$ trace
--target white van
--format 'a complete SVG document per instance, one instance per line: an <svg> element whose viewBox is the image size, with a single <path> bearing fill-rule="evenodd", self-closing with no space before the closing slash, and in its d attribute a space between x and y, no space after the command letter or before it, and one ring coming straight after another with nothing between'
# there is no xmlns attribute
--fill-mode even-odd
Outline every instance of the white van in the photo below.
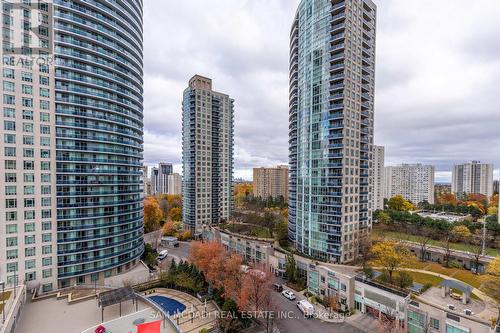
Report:
<svg viewBox="0 0 500 333"><path fill-rule="evenodd" d="M157 258L157 259L161 261L161 260L165 259L168 255L168 250L162 250L159 254Z"/></svg>
<svg viewBox="0 0 500 333"><path fill-rule="evenodd" d="M301 311L304 315L306 317L312 317L314 313L314 308L312 304L306 300L302 300L298 302L297 301L297 306Z"/></svg>

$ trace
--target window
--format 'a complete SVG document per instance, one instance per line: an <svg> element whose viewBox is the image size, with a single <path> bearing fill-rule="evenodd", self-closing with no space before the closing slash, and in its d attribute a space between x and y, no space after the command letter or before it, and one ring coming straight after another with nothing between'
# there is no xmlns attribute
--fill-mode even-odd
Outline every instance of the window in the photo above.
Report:
<svg viewBox="0 0 500 333"><path fill-rule="evenodd" d="M26 260L25 263L25 269L34 269L35 267L35 260L31 259L30 260Z"/></svg>
<svg viewBox="0 0 500 333"><path fill-rule="evenodd" d="M5 204L6 208L17 208L17 199L5 199Z"/></svg>
<svg viewBox="0 0 500 333"><path fill-rule="evenodd" d="M25 198L24 201L24 207L26 208L30 208L35 206L35 199L33 198Z"/></svg>
<svg viewBox="0 0 500 333"><path fill-rule="evenodd" d="M51 254L52 252L52 246L50 245L45 245L43 246L42 247L42 254Z"/></svg>
<svg viewBox="0 0 500 333"><path fill-rule="evenodd" d="M42 149L40 152L40 157L43 158L50 158L50 150Z"/></svg>
<svg viewBox="0 0 500 333"><path fill-rule="evenodd" d="M32 95L33 91L33 86L24 84L22 86L22 92L23 94L27 94Z"/></svg>
<svg viewBox="0 0 500 333"><path fill-rule="evenodd" d="M3 113L4 117L9 118L15 118L15 110L14 108L10 108L6 107L3 109Z"/></svg>
<svg viewBox="0 0 500 333"><path fill-rule="evenodd" d="M42 210L42 217L43 219L47 218L51 218L51 210Z"/></svg>
<svg viewBox="0 0 500 333"><path fill-rule="evenodd" d="M5 120L4 123L4 130L8 130L15 131L16 129L15 121L9 121Z"/></svg>
<svg viewBox="0 0 500 333"><path fill-rule="evenodd" d="M50 114L45 112L41 112L40 115L40 120L43 122L49 122L50 120Z"/></svg>
<svg viewBox="0 0 500 333"><path fill-rule="evenodd" d="M52 276L52 270L50 269L44 269L42 272L43 279L44 278L48 278ZM52 284L47 284L50 286L48 287L47 288L45 284L44 286L46 290L47 291L53 290L52 289Z"/></svg>
<svg viewBox="0 0 500 333"><path fill-rule="evenodd" d="M40 140L40 145L43 146L50 146L50 137L41 137Z"/></svg>
<svg viewBox="0 0 500 333"><path fill-rule="evenodd" d="M45 231L51 230L52 227L52 223L49 221L44 221L46 222L42 222L42 230Z"/></svg>
<svg viewBox="0 0 500 333"><path fill-rule="evenodd" d="M45 161L41 161L40 163L41 167L41 170L50 170L50 162Z"/></svg>
<svg viewBox="0 0 500 333"><path fill-rule="evenodd" d="M52 236L49 232L48 234L42 234L42 242L46 243L47 242L51 242L52 238Z"/></svg>
<svg viewBox="0 0 500 333"><path fill-rule="evenodd" d="M35 254L36 252L34 247L28 247L30 248L25 248L25 257L30 257L35 256Z"/></svg>
<svg viewBox="0 0 500 333"><path fill-rule="evenodd" d="M12 263L8 263L7 266L7 272L14 272L18 270L18 263L16 262Z"/></svg>
<svg viewBox="0 0 500 333"><path fill-rule="evenodd" d="M34 145L34 137L32 136L24 135L23 138L23 144L28 145Z"/></svg>
<svg viewBox="0 0 500 333"><path fill-rule="evenodd" d="M15 195L17 194L16 187L17 186L6 186L5 189L5 194L8 195Z"/></svg>
<svg viewBox="0 0 500 333"><path fill-rule="evenodd" d="M9 68L4 68L3 71L3 76L4 78L15 79L15 73L13 69Z"/></svg>
<svg viewBox="0 0 500 333"><path fill-rule="evenodd" d="M17 211L12 211L10 212L5 212L6 220L7 221L16 221L17 219Z"/></svg>
<svg viewBox="0 0 500 333"><path fill-rule="evenodd" d="M43 197L41 200L41 204L44 208L45 207L51 206L51 198L49 197Z"/></svg>
<svg viewBox="0 0 500 333"><path fill-rule="evenodd" d="M42 97L50 97L49 89L45 88L40 88L39 91L39 95Z"/></svg>
<svg viewBox="0 0 500 333"><path fill-rule="evenodd" d="M15 83L13 82L7 81L3 81L3 91L8 92L14 92L15 90Z"/></svg>
<svg viewBox="0 0 500 333"><path fill-rule="evenodd" d="M431 327L432 328L436 330L439 330L440 326L440 323L438 319L432 318L431 319L430 325Z"/></svg>
<svg viewBox="0 0 500 333"><path fill-rule="evenodd" d="M24 194L27 195L34 195L35 193L35 187L31 185L27 186L24 186Z"/></svg>
<svg viewBox="0 0 500 333"><path fill-rule="evenodd" d="M16 148L14 147L4 147L4 156L15 157L16 155Z"/></svg>
<svg viewBox="0 0 500 333"><path fill-rule="evenodd" d="M22 100L22 105L25 107L33 107L33 99L31 98L27 98L23 97Z"/></svg>
<svg viewBox="0 0 500 333"><path fill-rule="evenodd" d="M21 78L22 76L22 81L27 82L32 82L33 80L32 73L26 72L22 72Z"/></svg>
<svg viewBox="0 0 500 333"><path fill-rule="evenodd" d="M23 161L23 166L24 170L34 170L34 161Z"/></svg>
<svg viewBox="0 0 500 333"><path fill-rule="evenodd" d="M49 77L40 75L39 80L41 85L45 85L48 86L50 81L49 82Z"/></svg>
<svg viewBox="0 0 500 333"><path fill-rule="evenodd" d="M5 169L12 170L16 169L16 160L5 160L4 163Z"/></svg>
<svg viewBox="0 0 500 333"><path fill-rule="evenodd" d="M41 186L41 193L42 195L47 194L51 194L51 186L49 185L45 185Z"/></svg>
<svg viewBox="0 0 500 333"><path fill-rule="evenodd" d="M34 157L34 149L32 148L23 148L23 157Z"/></svg>
<svg viewBox="0 0 500 333"><path fill-rule="evenodd" d="M18 257L18 250L16 249L12 250L8 250L6 251L6 255L7 259L17 259Z"/></svg>
<svg viewBox="0 0 500 333"><path fill-rule="evenodd" d="M50 182L51 180L50 174L43 173L42 175L41 173L41 181L44 182Z"/></svg>
<svg viewBox="0 0 500 333"><path fill-rule="evenodd" d="M33 133L33 124L31 123L23 123L23 132L28 133Z"/></svg>
<svg viewBox="0 0 500 333"><path fill-rule="evenodd" d="M50 108L50 102L45 100L41 100L40 103L40 108L43 110L49 110Z"/></svg>
<svg viewBox="0 0 500 333"><path fill-rule="evenodd" d="M4 94L3 96L3 100L4 104L11 105L15 105L15 96L13 95Z"/></svg>
<svg viewBox="0 0 500 333"><path fill-rule="evenodd" d="M25 280L27 281L31 281L36 280L36 272L28 272L26 273L25 274Z"/></svg>
<svg viewBox="0 0 500 333"><path fill-rule="evenodd" d="M33 111L29 110L23 110L22 115L23 113L23 119L26 120L33 120Z"/></svg>
<svg viewBox="0 0 500 333"><path fill-rule="evenodd" d="M10 237L6 238L6 246L9 247L17 246L18 244L18 242L17 237Z"/></svg>
<svg viewBox="0 0 500 333"><path fill-rule="evenodd" d="M16 138L15 134L4 134L4 143L11 144L15 144L16 142Z"/></svg>
<svg viewBox="0 0 500 333"><path fill-rule="evenodd" d="M23 243L28 244L34 244L35 242L35 236L33 235L26 235L25 238L25 242Z"/></svg>
<svg viewBox="0 0 500 333"><path fill-rule="evenodd" d="M24 232L35 232L35 223L33 222L29 222L31 223L25 223L24 226Z"/></svg>
<svg viewBox="0 0 500 333"><path fill-rule="evenodd" d="M11 234L16 233L18 232L17 225L18 224L7 224L6 227L6 234Z"/></svg>
<svg viewBox="0 0 500 333"><path fill-rule="evenodd" d="M35 218L35 212L34 210L30 210L28 211L24 211L24 219L27 220L34 220Z"/></svg>
<svg viewBox="0 0 500 333"><path fill-rule="evenodd" d="M5 182L9 183L10 182L15 182L18 180L16 180L17 178L15 173L5 173Z"/></svg>
<svg viewBox="0 0 500 333"><path fill-rule="evenodd" d="M41 134L50 134L50 126L46 125L40 125L40 130Z"/></svg>
<svg viewBox="0 0 500 333"><path fill-rule="evenodd" d="M46 257L48 258L43 258L42 261L42 266L48 266L52 265L52 258L50 257Z"/></svg>

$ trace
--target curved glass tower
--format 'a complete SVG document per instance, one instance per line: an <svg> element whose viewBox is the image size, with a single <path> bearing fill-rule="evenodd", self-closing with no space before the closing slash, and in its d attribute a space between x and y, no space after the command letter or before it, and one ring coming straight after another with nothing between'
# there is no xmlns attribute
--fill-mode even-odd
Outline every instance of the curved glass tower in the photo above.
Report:
<svg viewBox="0 0 500 333"><path fill-rule="evenodd" d="M57 211L57 247L59 288L77 284L90 284L132 267L143 252L143 199L141 179L141 164L143 148L143 29L142 0L85 0L54 0L55 108L56 117Z"/></svg>
<svg viewBox="0 0 500 333"><path fill-rule="evenodd" d="M290 37L289 153L290 161L289 208L289 237L299 251L315 258L337 262L348 262L356 259L359 242L370 233L373 195L372 165L373 153L373 122L376 6L369 0L301 0L292 27Z"/></svg>

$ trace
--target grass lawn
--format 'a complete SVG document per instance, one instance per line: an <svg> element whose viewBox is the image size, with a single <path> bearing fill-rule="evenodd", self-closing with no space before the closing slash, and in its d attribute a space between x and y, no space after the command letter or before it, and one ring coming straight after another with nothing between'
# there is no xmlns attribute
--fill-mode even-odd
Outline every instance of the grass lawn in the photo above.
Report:
<svg viewBox="0 0 500 333"><path fill-rule="evenodd" d="M418 236L396 232L383 230L383 231L377 228L373 228L373 234L377 236L382 237L390 238L398 240L403 240L415 242L418 242ZM468 251L469 249L467 245L462 243L450 243L450 248L455 250ZM486 254L492 256L500 256L500 249L486 248ZM430 240L428 245L437 246L442 246L441 242L436 240Z"/></svg>
<svg viewBox="0 0 500 333"><path fill-rule="evenodd" d="M272 238L269 233L268 229L265 228L260 226L245 224L227 224L223 226L221 226L221 227L231 232L237 233L253 237L264 238Z"/></svg>
<svg viewBox="0 0 500 333"><path fill-rule="evenodd" d="M424 285L428 283L432 284L432 286L438 286L443 280L443 278L436 276L428 274L417 272L406 271L413 278L413 282L418 283Z"/></svg>

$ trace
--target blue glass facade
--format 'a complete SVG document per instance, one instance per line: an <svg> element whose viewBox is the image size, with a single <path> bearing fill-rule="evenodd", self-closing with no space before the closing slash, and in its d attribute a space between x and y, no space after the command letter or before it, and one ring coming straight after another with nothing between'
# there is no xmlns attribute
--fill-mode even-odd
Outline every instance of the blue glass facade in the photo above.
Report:
<svg viewBox="0 0 500 333"><path fill-rule="evenodd" d="M290 52L289 147L290 169L289 198L289 237L299 251L315 258L338 262L346 262L355 259L360 239L370 233L373 189L372 180L374 65L375 45L375 6L370 0L325 0L321 1L303 0L299 6L291 29Z"/></svg>
<svg viewBox="0 0 500 333"><path fill-rule="evenodd" d="M107 1L101 0L76 1L70 0L54 0L54 51L56 59L55 83L57 162L57 209L58 237L57 242L59 287L75 283L88 283L131 267L143 252L143 198L141 182L141 172L143 144L143 46L142 1L126 0Z"/></svg>

